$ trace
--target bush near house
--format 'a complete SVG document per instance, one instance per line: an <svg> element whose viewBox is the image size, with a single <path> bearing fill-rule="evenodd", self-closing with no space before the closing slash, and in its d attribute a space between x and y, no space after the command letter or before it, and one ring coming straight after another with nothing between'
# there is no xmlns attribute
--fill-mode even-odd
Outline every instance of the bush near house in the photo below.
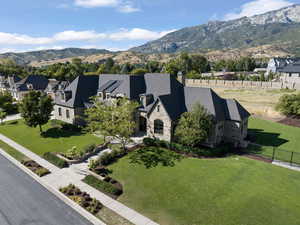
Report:
<svg viewBox="0 0 300 225"><path fill-rule="evenodd" d="M123 192L121 185L118 184L118 182L108 177L103 181L91 175L89 175L85 177L83 181L84 182L93 187L101 191L114 197L116 197L120 196ZM115 187L118 186L120 187Z"/></svg>
<svg viewBox="0 0 300 225"><path fill-rule="evenodd" d="M185 146L181 144L173 142L169 142L161 140L149 138L144 138L143 143L144 145L148 146L152 146L164 148L174 151L181 154L186 154L190 156L199 157L221 157L233 151L232 148L231 149L229 145L224 145L213 149L202 147L193 147Z"/></svg>
<svg viewBox="0 0 300 225"><path fill-rule="evenodd" d="M43 157L45 159L56 166L60 168L63 168L68 167L68 163L64 160L58 157L55 154L48 152L44 154Z"/></svg>

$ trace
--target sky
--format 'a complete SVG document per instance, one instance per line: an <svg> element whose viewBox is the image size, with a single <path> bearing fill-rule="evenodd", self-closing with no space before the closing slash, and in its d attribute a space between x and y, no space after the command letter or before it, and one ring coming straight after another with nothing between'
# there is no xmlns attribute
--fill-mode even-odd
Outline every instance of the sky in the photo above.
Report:
<svg viewBox="0 0 300 225"><path fill-rule="evenodd" d="M16 52L31 51L49 49L60 49L69 47L90 48L107 49L112 51L125 50L159 38L170 32L186 27L200 25L215 20L227 20L236 19L245 16L250 16L285 7L294 4L299 4L300 0L211 0L207 1L195 0L8 0L2 0L0 11L0 53L9 52Z"/></svg>

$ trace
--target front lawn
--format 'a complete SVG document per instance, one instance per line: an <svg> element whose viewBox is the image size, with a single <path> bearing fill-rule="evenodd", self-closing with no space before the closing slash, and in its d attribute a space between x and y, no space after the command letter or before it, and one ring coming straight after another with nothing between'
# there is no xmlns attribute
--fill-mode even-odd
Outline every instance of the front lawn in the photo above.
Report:
<svg viewBox="0 0 300 225"><path fill-rule="evenodd" d="M249 123L249 135L255 137L255 143L265 146L277 147L284 150L289 151L300 152L300 128L296 127L289 126L278 123L273 122L255 118L250 118Z"/></svg>
<svg viewBox="0 0 300 225"><path fill-rule="evenodd" d="M31 128L25 125L22 120L17 120L19 121L8 122L0 126L0 133L4 135L13 140L19 144L25 147L42 156L45 152L65 152L69 149L75 146L80 149L90 144L99 144L103 143L103 140L93 135L80 132L68 131L60 130L52 128L49 124L43 126L43 130L46 131L46 137L42 137L39 132L39 128Z"/></svg>
<svg viewBox="0 0 300 225"><path fill-rule="evenodd" d="M277 225L287 224L292 225L300 225L300 197L299 193L300 187L300 173L281 168L265 163L241 157L232 157L221 159L202 160L198 159L184 159L173 167L164 167L160 166L150 169L138 164L130 164L127 156L108 168L112 170L111 176L122 183L125 193L118 199L123 203L163 225L190 225L194 224L217 225L264 225L268 224Z"/></svg>

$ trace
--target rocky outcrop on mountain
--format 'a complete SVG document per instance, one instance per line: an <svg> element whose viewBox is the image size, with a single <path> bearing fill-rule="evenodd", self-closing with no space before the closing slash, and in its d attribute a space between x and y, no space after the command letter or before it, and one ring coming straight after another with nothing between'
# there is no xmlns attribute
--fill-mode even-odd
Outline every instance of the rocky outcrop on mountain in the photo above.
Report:
<svg viewBox="0 0 300 225"><path fill-rule="evenodd" d="M273 11L260 15L249 17L244 17L239 19L227 21L214 21L203 25L185 28L168 34L160 39L148 43L139 47L133 48L130 50L143 53L172 53L184 51L192 52L199 51L205 51L230 49L241 48L249 48L264 45L276 44L292 42L299 44L300 42L300 5L294 5L279 10ZM296 54L297 52L290 52Z"/></svg>

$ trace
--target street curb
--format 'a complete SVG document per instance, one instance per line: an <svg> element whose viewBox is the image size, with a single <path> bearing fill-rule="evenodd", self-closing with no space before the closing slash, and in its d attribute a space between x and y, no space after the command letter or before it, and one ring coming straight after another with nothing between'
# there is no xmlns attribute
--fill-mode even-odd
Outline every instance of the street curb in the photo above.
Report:
<svg viewBox="0 0 300 225"><path fill-rule="evenodd" d="M34 173L11 156L2 149L0 147L0 154L2 155L20 169L31 177L50 192L53 194L62 201L69 206L78 213L85 218L90 222L95 225L107 225L104 223L99 219L93 215L77 204L73 201L57 190L56 190L41 180L41 178Z"/></svg>

